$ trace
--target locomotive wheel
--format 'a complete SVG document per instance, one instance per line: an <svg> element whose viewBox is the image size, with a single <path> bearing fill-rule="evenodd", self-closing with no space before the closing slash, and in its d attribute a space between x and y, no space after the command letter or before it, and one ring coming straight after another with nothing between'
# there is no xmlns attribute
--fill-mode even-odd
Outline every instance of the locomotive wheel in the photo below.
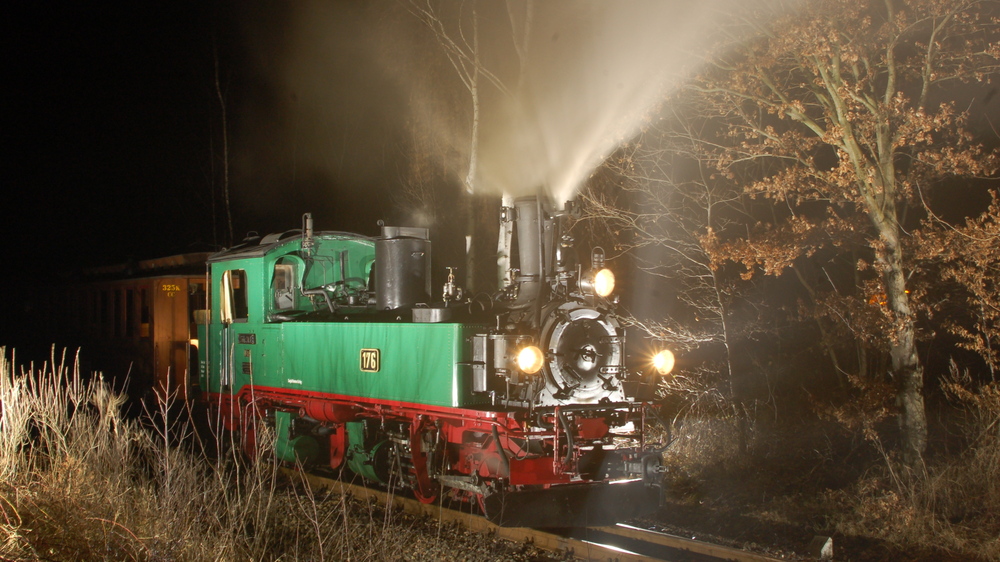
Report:
<svg viewBox="0 0 1000 562"><path fill-rule="evenodd" d="M239 408L232 411L225 409L210 408L207 422L214 434L215 455L233 455L237 461L255 461L258 455L257 426L258 421L246 404L242 404ZM216 419L220 422L216 426Z"/></svg>

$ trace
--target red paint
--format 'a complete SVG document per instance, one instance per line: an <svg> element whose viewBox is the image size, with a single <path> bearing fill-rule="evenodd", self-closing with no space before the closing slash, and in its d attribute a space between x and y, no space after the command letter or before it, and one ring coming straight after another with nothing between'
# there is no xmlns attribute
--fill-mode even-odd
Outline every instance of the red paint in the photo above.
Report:
<svg viewBox="0 0 1000 562"><path fill-rule="evenodd" d="M574 451L567 452L565 431L555 415L545 416L546 427L530 426L527 412L501 412L462 408L450 408L398 401L385 401L328 393L269 387L245 387L235 395L209 395L208 400L217 407L227 428L246 428L245 448L255 450L254 420L262 418L265 411L297 409L300 415L321 422L333 431L329 435L330 466L335 469L343 465L348 445L343 423L365 419L402 422L410 427L410 451L414 465L411 471L414 493L424 501L434 501L439 493L438 485L430 475L427 465L429 458L440 464L440 456L432 457L429 451L424 451L423 436L429 433L441 441L441 450L449 457L451 474L476 475L489 479L507 479L512 486L548 486L582 481L576 463L582 454L581 447L590 446L609 435L610 428L604 416L587 417L582 413L568 413L573 433ZM536 441L529 451L524 449L529 439ZM636 422L642 424L642 412L637 412ZM493 437L495 426L499 443Z"/></svg>

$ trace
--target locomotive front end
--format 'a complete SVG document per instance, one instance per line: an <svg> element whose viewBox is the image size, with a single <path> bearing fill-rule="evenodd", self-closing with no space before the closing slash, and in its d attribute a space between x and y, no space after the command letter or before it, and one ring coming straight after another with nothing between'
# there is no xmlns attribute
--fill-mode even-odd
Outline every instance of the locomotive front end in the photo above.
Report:
<svg viewBox="0 0 1000 562"><path fill-rule="evenodd" d="M503 216L516 221L519 262L511 283L500 292L497 328L489 333L477 335L474 387L477 392L485 392L511 406L538 407L617 403L629 400L622 383L626 375L624 330L615 314L614 274L606 265L603 249L596 247L590 252L590 264L578 263L573 252L573 239L564 228L566 211L552 211L540 198L528 197L515 200L515 208L504 211Z"/></svg>
<svg viewBox="0 0 1000 562"><path fill-rule="evenodd" d="M506 513L517 513L520 521L530 513L533 521L550 517L542 506L563 506L551 518L573 521L582 516L590 521L623 517L622 509L635 508L657 501L662 473L659 450L644 440L644 427L655 418L649 406L629 395L624 382L632 376L625 365L625 332L615 312L614 275L606 265L602 248L591 249L589 263L578 263L573 252L573 239L565 229L566 211L553 211L544 200L532 197L519 199L502 215L516 222L518 269L512 271L511 282L498 294L496 328L474 336L474 391L489 396L493 405L513 413L512 419L523 420L518 426L508 425L502 433L511 437L529 459L534 452L551 458L542 478L537 464L530 478L518 473L518 464L509 462L508 481L513 487L503 494L486 497L487 516L495 519L501 500ZM520 486L531 479L568 484L560 489L532 490L530 486Z"/></svg>

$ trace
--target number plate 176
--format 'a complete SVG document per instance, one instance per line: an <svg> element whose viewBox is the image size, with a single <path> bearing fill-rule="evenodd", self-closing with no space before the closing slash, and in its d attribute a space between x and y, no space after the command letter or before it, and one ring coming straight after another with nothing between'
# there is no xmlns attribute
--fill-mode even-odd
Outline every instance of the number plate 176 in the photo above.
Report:
<svg viewBox="0 0 1000 562"><path fill-rule="evenodd" d="M360 354L360 370L363 372L379 372L380 368L380 349L361 349Z"/></svg>

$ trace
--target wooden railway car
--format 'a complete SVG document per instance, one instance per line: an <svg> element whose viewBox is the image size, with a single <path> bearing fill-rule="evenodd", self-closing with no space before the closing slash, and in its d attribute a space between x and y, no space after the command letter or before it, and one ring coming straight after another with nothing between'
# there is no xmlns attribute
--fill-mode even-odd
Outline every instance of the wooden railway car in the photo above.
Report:
<svg viewBox="0 0 1000 562"><path fill-rule="evenodd" d="M190 253L84 270L80 280L65 284L58 299L48 301L45 317L55 340L67 347L80 349L86 372L99 371L125 389L133 398L146 397L153 389L163 389L182 401L188 399L197 389L197 378L190 376L198 354L191 347L196 344L195 311L204 309L206 298L206 259L210 253Z"/></svg>

